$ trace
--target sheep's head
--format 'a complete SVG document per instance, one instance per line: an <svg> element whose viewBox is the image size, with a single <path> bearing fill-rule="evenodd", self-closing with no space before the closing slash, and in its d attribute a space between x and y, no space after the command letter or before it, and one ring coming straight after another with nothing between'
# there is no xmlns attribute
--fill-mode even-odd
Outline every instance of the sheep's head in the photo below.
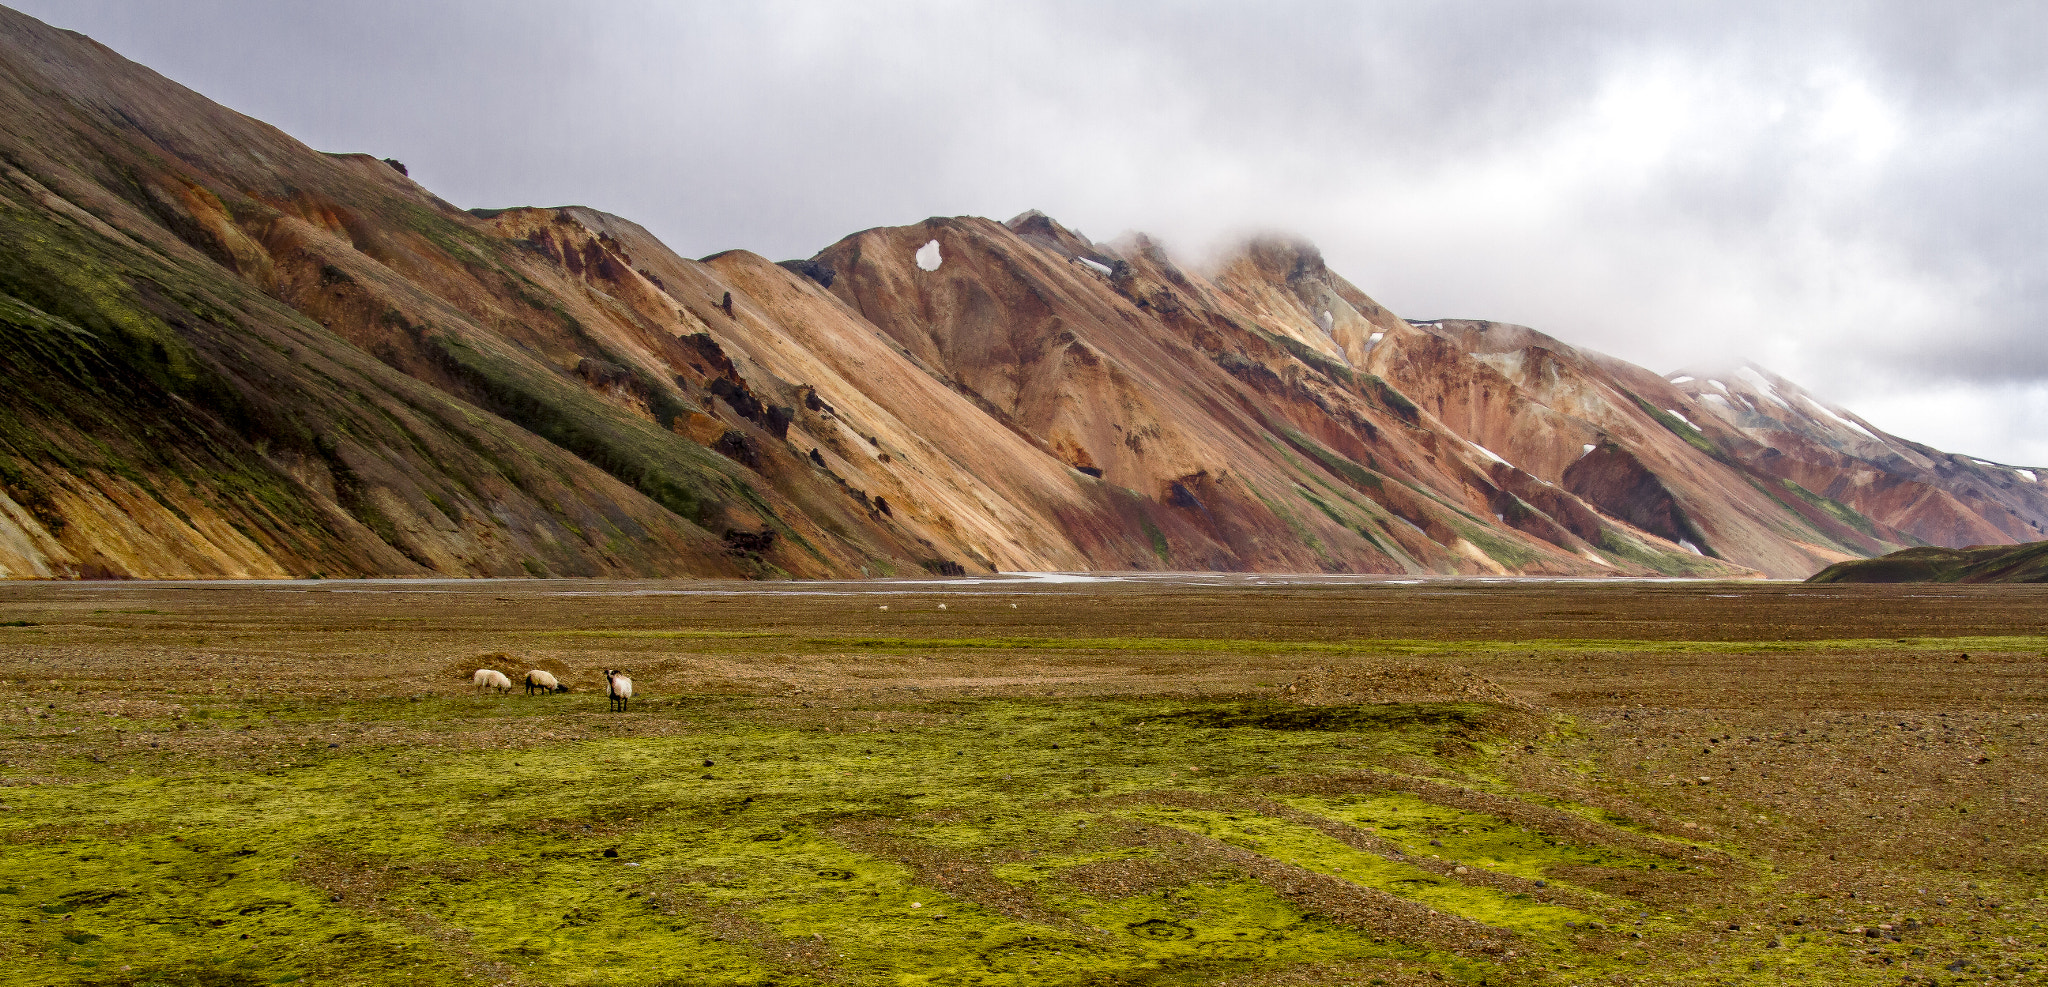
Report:
<svg viewBox="0 0 2048 987"><path fill-rule="evenodd" d="M553 688L552 692L559 693L566 693L570 691L570 687L564 684L558 682Z"/></svg>

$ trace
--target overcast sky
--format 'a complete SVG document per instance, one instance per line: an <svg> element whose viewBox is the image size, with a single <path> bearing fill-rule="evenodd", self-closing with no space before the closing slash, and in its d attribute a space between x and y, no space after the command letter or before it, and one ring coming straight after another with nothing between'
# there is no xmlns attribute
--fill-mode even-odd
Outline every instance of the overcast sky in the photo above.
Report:
<svg viewBox="0 0 2048 987"><path fill-rule="evenodd" d="M33 16L85 33L223 103L279 126L318 148L399 157L421 183L461 206L587 204L640 221L685 256L742 246L778 259L809 255L852 231L942 215L1008 216L1036 206L1097 239L1145 229L1193 259L1248 231L1291 231L1319 243L1332 266L1401 315L1512 321L1667 372L1751 358L1911 439L2021 465L2048 465L2048 58L2048 3L1273 3L1122 2L859 3L327 0L11 0Z"/></svg>

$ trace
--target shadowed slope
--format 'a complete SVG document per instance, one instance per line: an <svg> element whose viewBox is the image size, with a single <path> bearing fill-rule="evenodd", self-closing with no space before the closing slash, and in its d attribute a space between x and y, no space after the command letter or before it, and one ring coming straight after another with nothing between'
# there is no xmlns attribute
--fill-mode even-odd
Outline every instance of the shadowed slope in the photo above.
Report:
<svg viewBox="0 0 2048 987"><path fill-rule="evenodd" d="M1807 580L1816 583L2048 583L2048 541L2014 546L1978 546L1962 549L1923 547L1904 550L1871 559L1848 561L1831 566Z"/></svg>

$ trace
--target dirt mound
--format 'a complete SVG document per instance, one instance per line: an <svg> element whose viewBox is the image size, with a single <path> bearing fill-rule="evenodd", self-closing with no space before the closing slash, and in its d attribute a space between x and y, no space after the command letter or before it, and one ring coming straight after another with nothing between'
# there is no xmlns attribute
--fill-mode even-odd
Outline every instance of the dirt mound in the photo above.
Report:
<svg viewBox="0 0 2048 987"><path fill-rule="evenodd" d="M1345 667L1316 666L1305 671L1279 690L1283 699L1310 706L1354 705L1358 704L1475 701L1514 706L1526 706L1493 681L1462 667L1414 665L1388 662Z"/></svg>

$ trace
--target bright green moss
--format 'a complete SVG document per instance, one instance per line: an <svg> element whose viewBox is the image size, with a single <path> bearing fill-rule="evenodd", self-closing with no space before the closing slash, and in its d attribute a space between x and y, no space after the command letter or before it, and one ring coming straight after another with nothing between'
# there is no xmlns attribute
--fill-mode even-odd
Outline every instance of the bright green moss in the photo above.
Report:
<svg viewBox="0 0 2048 987"><path fill-rule="evenodd" d="M1568 866L1621 867L1643 869L1670 863L1654 856L1615 847L1578 845L1491 815L1450 808L1409 794L1391 792L1340 798L1297 797L1284 800L1295 808L1371 831L1411 855L1436 855L1473 866L1531 880L1558 880L1555 870Z"/></svg>
<svg viewBox="0 0 2048 987"><path fill-rule="evenodd" d="M193 702L179 723L229 736L249 724L316 737L364 729L507 730L532 739L494 750L435 745L331 748L317 742L232 763L152 751L60 760L39 770L74 781L11 786L0 800L0 943L12 983L39 984L463 983L489 979L562 984L1191 984L1270 976L1339 983L1360 969L1473 983L1576 983L1582 975L1627 972L1639 983L1682 983L1763 962L1858 984L1838 945L1789 941L1769 950L1761 933L1704 953L1673 947L1687 922L1652 918L1630 956L1663 950L1647 968L1618 951L1634 904L1577 887L1574 909L1415 865L1429 854L1501 875L1559 882L1561 867L1645 868L1640 851L1562 840L1410 794L1268 795L1312 815L1373 832L1405 856L1360 851L1301 821L1228 808L1283 774L1338 777L1360 768L1458 771L1434 752L1447 736L1487 741L1482 703L1317 708L1182 699L979 700L805 709L732 698L651 696L639 713L606 717L589 696L530 701L454 696L421 700ZM1157 825L1205 835L1262 856L1514 932L1524 960L1453 956L1320 914L1234 864L1179 864L1177 844L1144 835ZM1157 878L1117 889L1085 875L1105 867L1159 868ZM548 737L659 725L666 735L580 740ZM175 731L169 719L133 719L131 730ZM1726 892L1749 871L1702 877Z"/></svg>
<svg viewBox="0 0 2048 987"><path fill-rule="evenodd" d="M1310 827L1255 814L1158 807L1131 813L1135 818L1204 835L1307 870L1374 888L1494 927L1525 934L1557 934L1567 922L1586 922L1592 917L1578 911L1535 901L1485 886L1463 883L1417 866L1350 847Z"/></svg>

